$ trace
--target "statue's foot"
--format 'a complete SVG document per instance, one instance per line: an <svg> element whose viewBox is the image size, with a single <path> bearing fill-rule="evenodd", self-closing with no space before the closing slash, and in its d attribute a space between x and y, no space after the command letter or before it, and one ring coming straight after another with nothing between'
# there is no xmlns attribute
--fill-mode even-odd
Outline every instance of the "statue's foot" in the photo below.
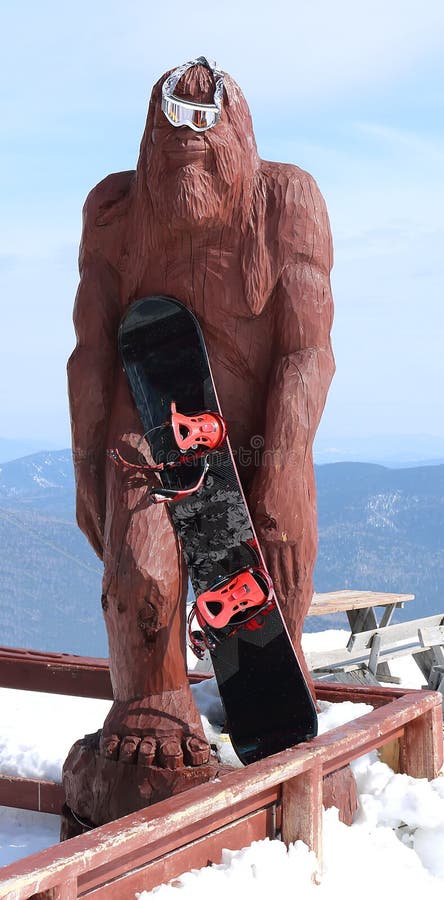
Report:
<svg viewBox="0 0 444 900"><path fill-rule="evenodd" d="M120 737L116 734L102 736L100 746L101 752L105 758L138 765L144 767L156 765L162 768L176 769L185 765L192 766L204 765L210 760L210 746L206 740L196 735L185 736L180 740L174 736L164 736L158 739L149 735L142 737L132 734Z"/></svg>
<svg viewBox="0 0 444 900"><path fill-rule="evenodd" d="M128 764L122 760L106 757L100 750L101 731L75 742L70 751L63 767L63 784L67 809L62 834L63 838L69 837L95 826L105 823L180 793L192 787L209 782L221 774L221 766L212 754L206 764L186 765L179 755L180 766L176 768L163 767L158 764L141 764L141 743L152 743L147 739L140 740L138 756L139 764ZM171 747L166 743L167 759L171 757ZM156 752L160 752L159 743L155 738ZM184 756L181 745L180 752ZM173 744L175 751L178 746Z"/></svg>
<svg viewBox="0 0 444 900"><path fill-rule="evenodd" d="M100 752L104 758L143 767L156 767L173 770L188 766L195 767L205 765L210 761L210 747L205 737L200 720L191 692L186 688L140 699L125 701L115 701L105 721L100 740Z"/></svg>
<svg viewBox="0 0 444 900"><path fill-rule="evenodd" d="M183 690L171 691L145 698L114 702L106 719L102 730L77 741L70 750L63 769L63 784L67 807L66 821L62 831L64 837L72 835L73 821L81 828L102 824L177 794L194 786L206 783L219 776L221 767L215 755L211 753L191 691L187 684Z"/></svg>

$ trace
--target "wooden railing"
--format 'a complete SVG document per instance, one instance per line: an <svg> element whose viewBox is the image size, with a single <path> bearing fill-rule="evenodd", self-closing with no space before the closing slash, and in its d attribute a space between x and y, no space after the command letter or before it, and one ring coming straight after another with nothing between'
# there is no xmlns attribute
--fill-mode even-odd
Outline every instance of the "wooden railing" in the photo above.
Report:
<svg viewBox="0 0 444 900"><path fill-rule="evenodd" d="M67 900L80 896L122 900L143 889L149 889L192 868L219 861L222 847L236 849L264 836L275 837L278 828L286 844L301 838L315 851L320 867L322 856L322 778L364 753L397 740L400 750L400 770L416 777L435 778L443 762L441 695L434 692L317 683L317 698L337 702L345 700L371 703L375 708L372 712L299 746L224 776L221 781L200 786L54 847L3 868L0 877L0 897L21 900L30 897ZM58 687L64 680L69 687L82 670L82 696L95 696L94 681L98 683L103 696L105 662L94 660L88 673L87 660L51 654L28 654L22 665L34 665L41 670L38 691L53 683L54 664L58 666ZM19 651L5 651L0 654L0 684L18 687L23 674ZM11 665L11 656L15 653L17 666ZM17 682L12 685L14 669L17 673Z"/></svg>

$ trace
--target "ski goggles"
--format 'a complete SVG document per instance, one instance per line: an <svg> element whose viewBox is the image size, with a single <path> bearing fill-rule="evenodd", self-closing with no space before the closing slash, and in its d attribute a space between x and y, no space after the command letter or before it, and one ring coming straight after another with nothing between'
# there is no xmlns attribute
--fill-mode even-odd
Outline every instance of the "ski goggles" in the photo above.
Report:
<svg viewBox="0 0 444 900"><path fill-rule="evenodd" d="M222 71L217 67L215 62L211 63L207 58L203 56L185 63L173 71L164 82L162 86L162 99L161 108L171 125L175 127L187 126L198 133L208 130L218 123L220 118L222 107L224 80ZM213 103L209 104L204 104L182 99L174 95L174 91L180 79L187 70L196 65L202 65L211 71L215 84Z"/></svg>

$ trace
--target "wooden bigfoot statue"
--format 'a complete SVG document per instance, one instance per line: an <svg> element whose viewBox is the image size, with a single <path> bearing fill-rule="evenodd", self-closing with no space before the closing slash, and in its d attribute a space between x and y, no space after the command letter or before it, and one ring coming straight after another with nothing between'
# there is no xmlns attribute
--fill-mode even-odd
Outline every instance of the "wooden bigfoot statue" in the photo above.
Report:
<svg viewBox="0 0 444 900"><path fill-rule="evenodd" d="M110 667L115 700L101 732L75 744L65 764L64 781L68 804L80 818L99 824L210 778L217 772L187 681L185 654L186 569L166 506L149 504L147 486L137 481L128 469L116 467L106 450L119 447L123 457L136 460L142 428L117 355L117 330L124 311L135 299L157 294L179 298L196 314L204 332L216 386L253 520L291 636L299 656L303 620L311 600L317 537L312 445L334 369L330 340L332 301L329 278L332 259L330 231L324 202L312 177L295 166L262 161L258 156L249 110L238 85L225 73L221 80L203 56L181 69L174 91L179 103L161 101L165 75L153 88L137 169L108 176L91 192L85 204L80 259L81 279L75 305L76 347L68 363L78 523L104 564L102 604L109 639Z"/></svg>

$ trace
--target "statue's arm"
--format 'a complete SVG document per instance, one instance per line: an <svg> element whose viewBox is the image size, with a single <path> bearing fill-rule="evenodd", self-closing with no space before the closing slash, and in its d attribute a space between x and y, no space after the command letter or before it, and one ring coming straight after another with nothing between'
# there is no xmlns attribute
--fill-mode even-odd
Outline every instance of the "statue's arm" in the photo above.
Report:
<svg viewBox="0 0 444 900"><path fill-rule="evenodd" d="M111 408L117 349L117 333L119 321L119 278L117 273L100 251L100 241L94 223L97 201L90 195L84 208L84 222L80 255L80 280L74 307L74 321L77 343L68 363L68 385L71 419L73 456L76 480L76 507L78 524L99 556L103 556L103 534L105 514L105 471L107 427Z"/></svg>
<svg viewBox="0 0 444 900"><path fill-rule="evenodd" d="M301 187L297 213L283 238L291 237L290 251L276 288L273 300L275 329L273 343L274 363L270 377L266 402L266 420L263 459L255 474L250 497L250 507L261 542L298 543L308 522L302 521L311 498L314 507L312 464L312 446L335 367L330 338L333 310L330 280L332 257L331 235L325 204L314 181L306 173Z"/></svg>

